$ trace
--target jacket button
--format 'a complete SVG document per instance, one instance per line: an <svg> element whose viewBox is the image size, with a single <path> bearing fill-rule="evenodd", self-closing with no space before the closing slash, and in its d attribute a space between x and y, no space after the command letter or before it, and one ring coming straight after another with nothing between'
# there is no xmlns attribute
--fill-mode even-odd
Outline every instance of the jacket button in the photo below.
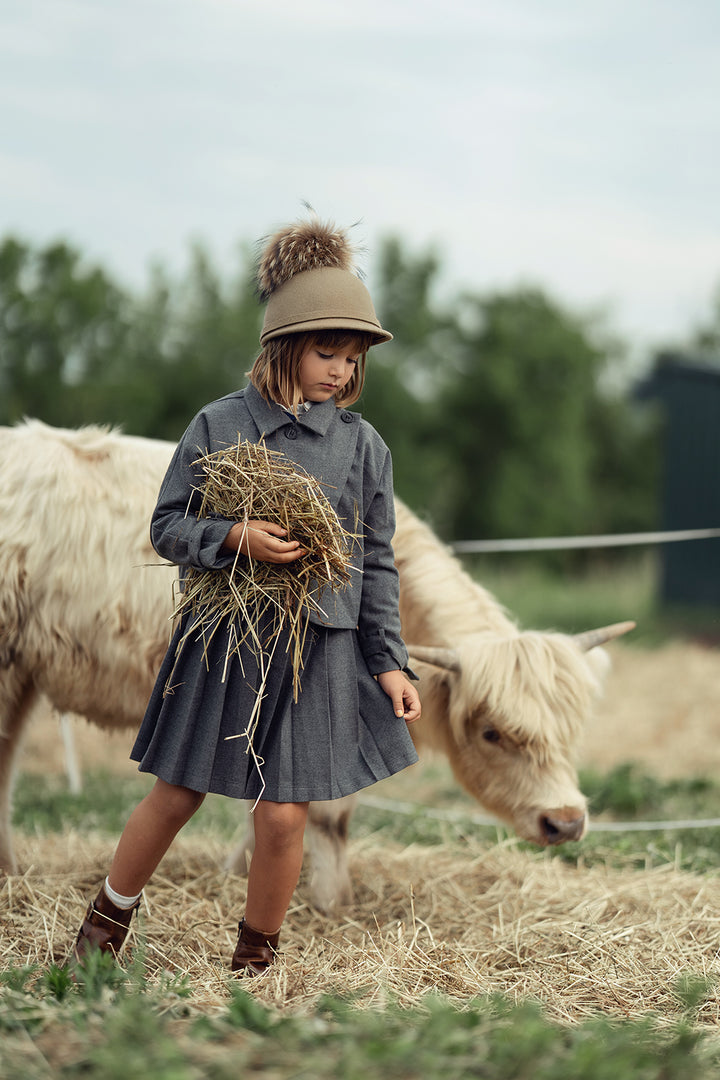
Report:
<svg viewBox="0 0 720 1080"><path fill-rule="evenodd" d="M354 419L353 415L348 412L344 411L341 414L341 418L342 422L347 423L353 423Z"/></svg>
<svg viewBox="0 0 720 1080"><path fill-rule="evenodd" d="M285 433L285 437L291 440L296 440L298 435L297 428L293 426L286 428Z"/></svg>

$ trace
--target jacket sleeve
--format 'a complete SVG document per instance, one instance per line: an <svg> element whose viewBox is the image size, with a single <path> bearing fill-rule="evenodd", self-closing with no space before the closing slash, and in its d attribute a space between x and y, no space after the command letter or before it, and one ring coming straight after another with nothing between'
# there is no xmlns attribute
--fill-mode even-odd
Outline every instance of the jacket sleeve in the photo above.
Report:
<svg viewBox="0 0 720 1080"><path fill-rule="evenodd" d="M376 675L386 671L400 669L414 679L415 675L408 667L408 653L400 633L399 596L399 577L394 562L392 539L395 529L395 519L392 465L390 452L386 448L377 489L365 505L364 524L364 555L361 599L358 626L360 647L371 674Z"/></svg>
<svg viewBox="0 0 720 1080"><path fill-rule="evenodd" d="M193 567L200 570L218 569L231 565L235 558L235 552L223 550L223 543L234 521L220 517L198 518L201 499L200 489L204 478L202 470L194 463L211 448L206 418L201 413L196 416L179 442L162 484L151 522L150 530L153 547L160 556L177 565Z"/></svg>

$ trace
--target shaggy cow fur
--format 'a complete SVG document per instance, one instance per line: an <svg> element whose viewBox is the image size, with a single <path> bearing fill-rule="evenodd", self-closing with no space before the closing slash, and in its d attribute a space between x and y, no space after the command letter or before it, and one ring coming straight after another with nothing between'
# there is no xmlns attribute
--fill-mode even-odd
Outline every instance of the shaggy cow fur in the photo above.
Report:
<svg viewBox="0 0 720 1080"><path fill-rule="evenodd" d="M61 430L32 421L0 432L0 869L16 870L10 831L11 786L21 735L35 696L43 693L59 711L72 711L105 728L137 728L169 638L175 568L161 564L148 542L148 522L173 446L169 443L131 437L103 429ZM605 667L601 649L585 653L567 635L519 631L491 595L466 575L458 562L419 519L399 502L395 551L400 575L403 634L409 645L445 646L453 651L450 667L417 662L424 717L412 728L417 744L445 754L459 782L484 806L512 825L520 835L542 845L581 837L586 827L586 801L578 789L572 756ZM347 898L349 887L345 842L353 798L312 805L308 836L315 863L315 899L325 909Z"/></svg>

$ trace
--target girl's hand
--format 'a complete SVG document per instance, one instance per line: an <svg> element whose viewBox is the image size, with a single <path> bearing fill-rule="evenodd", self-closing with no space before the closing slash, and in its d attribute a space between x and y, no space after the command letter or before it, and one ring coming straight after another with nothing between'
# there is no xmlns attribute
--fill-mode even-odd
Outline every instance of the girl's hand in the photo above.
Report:
<svg viewBox="0 0 720 1080"><path fill-rule="evenodd" d="M305 554L298 541L286 541L281 538L287 534L287 530L273 523L260 520L251 520L247 522L239 522L232 526L224 542L225 547L257 560L280 564L289 563L296 560Z"/></svg>
<svg viewBox="0 0 720 1080"><path fill-rule="evenodd" d="M421 705L419 695L414 685L401 670L393 670L381 673L377 676L377 680L387 695L391 698L396 716L404 718L408 724L419 719L421 714Z"/></svg>

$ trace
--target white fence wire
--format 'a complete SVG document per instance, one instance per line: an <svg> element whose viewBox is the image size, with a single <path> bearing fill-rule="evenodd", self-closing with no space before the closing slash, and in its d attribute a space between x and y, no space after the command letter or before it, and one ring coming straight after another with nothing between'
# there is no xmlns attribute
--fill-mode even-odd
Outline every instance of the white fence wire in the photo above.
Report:
<svg viewBox="0 0 720 1080"><path fill-rule="evenodd" d="M545 551L662 544L674 542L720 538L720 528L697 529L587 536L538 538L456 541L450 545L453 551L459 554Z"/></svg>

